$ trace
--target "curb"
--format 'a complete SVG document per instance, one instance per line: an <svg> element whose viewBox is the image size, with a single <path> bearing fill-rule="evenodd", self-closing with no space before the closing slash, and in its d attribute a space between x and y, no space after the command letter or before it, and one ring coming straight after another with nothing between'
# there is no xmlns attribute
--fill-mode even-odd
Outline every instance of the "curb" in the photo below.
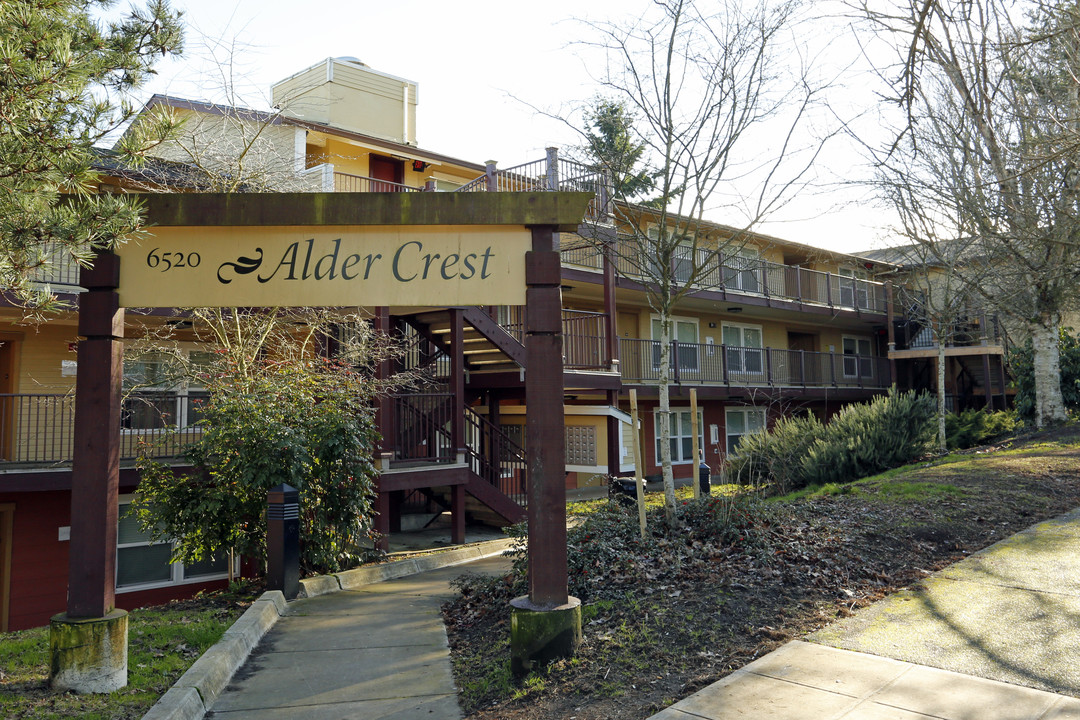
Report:
<svg viewBox="0 0 1080 720"><path fill-rule="evenodd" d="M287 604L282 592L266 591L236 620L219 641L205 652L177 681L144 716L141 720L201 720L261 639L285 612ZM482 542L460 548L302 580L299 598L313 597L456 565L500 554L512 545L513 540L508 538Z"/></svg>

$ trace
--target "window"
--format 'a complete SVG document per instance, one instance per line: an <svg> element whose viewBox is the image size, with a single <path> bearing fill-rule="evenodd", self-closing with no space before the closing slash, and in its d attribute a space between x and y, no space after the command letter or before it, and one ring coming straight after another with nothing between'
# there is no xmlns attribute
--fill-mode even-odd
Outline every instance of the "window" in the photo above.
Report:
<svg viewBox="0 0 1080 720"><path fill-rule="evenodd" d="M729 408L725 410L726 432L726 450L729 455L735 453L743 437L751 433L759 431L765 428L765 410L761 408Z"/></svg>
<svg viewBox="0 0 1080 720"><path fill-rule="evenodd" d="M208 351L186 348L179 351L187 362L189 377L184 377L182 358L171 353L159 352L145 353L136 358L124 361L123 384L126 394L122 410L121 427L127 430L153 430L189 427L198 424L201 404L209 396L193 378L209 366L212 356Z"/></svg>
<svg viewBox="0 0 1080 720"><path fill-rule="evenodd" d="M670 442L671 454L673 463L687 463L692 462L692 440L693 436L691 410L672 410L669 416ZM659 412L655 412L654 417L655 459L656 465L660 465L661 451L659 421ZM704 442L702 412L699 408L698 412L699 450L704 457Z"/></svg>
<svg viewBox="0 0 1080 720"><path fill-rule="evenodd" d="M673 334L672 339L679 342L677 357L672 358L673 365L676 361L682 370L697 371L699 367L698 345L698 321L694 319L672 319ZM659 369L660 363L660 349L661 326L659 318L653 316L651 326L653 342L653 369Z"/></svg>
<svg viewBox="0 0 1080 720"><path fill-rule="evenodd" d="M760 293L760 286L759 277L761 265L757 250L753 248L743 248L731 253L724 253L723 272L723 283L725 288L729 290L739 290L750 293Z"/></svg>
<svg viewBox="0 0 1080 720"><path fill-rule="evenodd" d="M874 362L872 358L871 343L870 339L844 336L842 340L843 354L843 372L845 377L861 377L866 378L873 377L873 368Z"/></svg>
<svg viewBox="0 0 1080 720"><path fill-rule="evenodd" d="M170 542L150 543L149 534L142 531L136 518L129 514L131 497L121 497L119 511L116 565L116 588L118 592L225 578L228 574L227 554L217 558L210 558L191 565L170 562L173 546Z"/></svg>
<svg viewBox="0 0 1080 720"><path fill-rule="evenodd" d="M868 285L865 281L870 277L865 269L849 268L839 268L838 273L839 277L840 305L847 307L865 308L869 307Z"/></svg>
<svg viewBox="0 0 1080 720"><path fill-rule="evenodd" d="M726 360L729 374L734 373L753 374L758 375L764 372L764 363L763 335L761 326L737 325L725 323L722 328L722 340L726 348Z"/></svg>

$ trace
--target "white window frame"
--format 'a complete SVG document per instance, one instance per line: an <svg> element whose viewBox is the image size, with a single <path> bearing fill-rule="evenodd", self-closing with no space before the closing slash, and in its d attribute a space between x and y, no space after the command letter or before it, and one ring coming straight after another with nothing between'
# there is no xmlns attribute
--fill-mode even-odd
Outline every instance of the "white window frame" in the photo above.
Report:
<svg viewBox="0 0 1080 720"><path fill-rule="evenodd" d="M841 344L842 358L842 373L845 378L874 378L873 350L873 340L865 336L843 335ZM852 354L846 352L845 345L849 340L854 342L856 352ZM868 354L863 356L858 352L860 343L866 343Z"/></svg>
<svg viewBox="0 0 1080 720"><path fill-rule="evenodd" d="M869 288L867 283L858 281L869 281L869 273L865 269L848 266L838 268L840 296L840 305L844 307L869 308Z"/></svg>
<svg viewBox="0 0 1080 720"><path fill-rule="evenodd" d="M687 316L673 316L669 318L672 324L672 336L670 340L677 340L679 324L693 325L695 338L698 340L689 347L685 345L680 346L680 351L684 353L683 358L693 358L693 366L687 362L683 362L680 357L679 367L690 372L699 372L701 365L699 354L699 348L701 336L699 319ZM653 352L652 356L653 370L658 370L660 365L660 338L655 335L660 318L658 314L650 314L650 335L653 342ZM686 350L681 349L686 346Z"/></svg>
<svg viewBox="0 0 1080 720"><path fill-rule="evenodd" d="M764 330L762 325L727 322L721 322L721 341L727 351L723 361L728 365L729 372L735 372L747 375L764 377L766 371ZM734 347L728 347L724 337L724 331L728 328L739 329L741 344ZM761 345L758 349L745 344L745 333L747 329L758 331L761 338ZM755 370L747 369L747 358L756 353L758 357L759 369ZM738 357L738 368L733 368L730 358Z"/></svg>
<svg viewBox="0 0 1080 720"><path fill-rule="evenodd" d="M733 434L730 429L731 425L729 418L733 414L739 414L743 415L743 423L744 431L737 436L741 438L751 433L767 429L767 416L765 408L753 406L737 406L735 407L726 407L724 416L725 420L725 455L731 455L733 451L731 446ZM760 416L761 428L746 432L745 428L749 426L748 417L751 414Z"/></svg>
<svg viewBox="0 0 1080 720"><path fill-rule="evenodd" d="M115 592L118 594L170 587L197 584L227 579L229 575L227 571L189 578L185 576L185 568L183 563L177 562L169 564L170 580L157 581L128 585L122 587L116 586L120 568L120 551L127 548L167 544L171 547L174 543L168 542L151 543L147 542L120 543L118 538L116 550L116 575L114 579ZM121 494L119 498L118 522L126 513L135 497L135 494ZM234 558L234 573L239 571L239 558Z"/></svg>
<svg viewBox="0 0 1080 720"><path fill-rule="evenodd" d="M747 246L730 253L724 253L721 274L724 289L737 291L750 294L761 294L763 280L760 274L761 264L760 250L752 246Z"/></svg>
<svg viewBox="0 0 1080 720"><path fill-rule="evenodd" d="M149 401L153 394L173 395L173 421L163 427L129 427L124 424L128 421L123 417L121 432L127 434L142 434L148 432L160 431L165 428L180 429L192 427L197 422L188 415L193 394L204 392L203 386L189 379L181 382L145 386L134 388L135 397L125 400L125 405L129 402L137 402L140 393ZM212 352L204 347L193 343L181 343L178 349L189 363L193 353L203 353L208 355ZM136 363L140 360L125 360L125 366L129 363ZM125 392L128 388L126 377L127 373L125 368ZM169 357L170 353L164 352L159 354Z"/></svg>
<svg viewBox="0 0 1080 720"><path fill-rule="evenodd" d="M670 432L670 441L675 442L678 453L679 459L676 459L676 452L672 456L672 465L684 465L693 463L692 448L688 451L689 457L682 458L682 448L684 439L692 442L692 435ZM657 408L653 413L655 465L661 467L660 438L658 419L660 412ZM698 412L699 452L704 460L704 434L703 409L699 407ZM670 407L670 415L677 416L685 413L689 422L690 406ZM678 427L681 427L681 417L679 417ZM669 416L669 432L672 424Z"/></svg>

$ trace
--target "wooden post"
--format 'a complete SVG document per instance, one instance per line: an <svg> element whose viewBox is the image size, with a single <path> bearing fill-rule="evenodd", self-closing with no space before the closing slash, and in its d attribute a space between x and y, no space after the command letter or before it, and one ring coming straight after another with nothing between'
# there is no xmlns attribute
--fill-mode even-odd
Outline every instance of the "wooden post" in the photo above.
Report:
<svg viewBox="0 0 1080 720"><path fill-rule="evenodd" d="M560 607L568 602L567 573L565 471L565 439L564 426L560 256L556 249L554 228L550 226L534 226L532 230L533 248L526 256L527 307L525 344L526 348L526 430L529 441L529 492L528 515L529 599L533 609Z"/></svg>
<svg viewBox="0 0 1080 720"><path fill-rule="evenodd" d="M644 463L639 428L639 416L636 389L630 389L630 397L633 439L633 450L635 466L635 478L636 494L639 516L640 532L643 540L646 536L646 524L644 494L644 475L643 471Z"/></svg>
<svg viewBox="0 0 1080 720"><path fill-rule="evenodd" d="M984 390L986 395L985 402L985 407L988 412L992 412L993 408L992 379L989 355L984 353L982 357L984 376Z"/></svg>
<svg viewBox="0 0 1080 720"><path fill-rule="evenodd" d="M71 524L67 615L72 618L100 618L115 610L115 566L118 511L119 455L124 316L116 289L119 284L119 257L109 252L101 252L95 258L93 266L82 271L82 285L88 289L80 298L79 321L78 363L76 381L76 400L71 502Z"/></svg>
<svg viewBox="0 0 1080 720"><path fill-rule="evenodd" d="M691 477L691 481L693 489L693 497L696 499L700 498L700 483L698 477L700 471L701 457L700 453L698 411L696 388L690 388L690 395L691 427L693 436L692 441L692 445L693 467Z"/></svg>

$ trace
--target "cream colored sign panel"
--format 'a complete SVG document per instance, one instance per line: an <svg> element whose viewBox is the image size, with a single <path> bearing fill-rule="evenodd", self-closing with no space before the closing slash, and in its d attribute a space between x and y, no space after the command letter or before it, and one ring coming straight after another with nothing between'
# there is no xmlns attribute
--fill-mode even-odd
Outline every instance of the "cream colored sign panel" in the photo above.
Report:
<svg viewBox="0 0 1080 720"><path fill-rule="evenodd" d="M167 227L151 229L154 236L118 247L121 269L119 295L123 307L340 306L391 306L525 305L525 252L531 248L531 232L520 226L331 226L325 227Z"/></svg>

